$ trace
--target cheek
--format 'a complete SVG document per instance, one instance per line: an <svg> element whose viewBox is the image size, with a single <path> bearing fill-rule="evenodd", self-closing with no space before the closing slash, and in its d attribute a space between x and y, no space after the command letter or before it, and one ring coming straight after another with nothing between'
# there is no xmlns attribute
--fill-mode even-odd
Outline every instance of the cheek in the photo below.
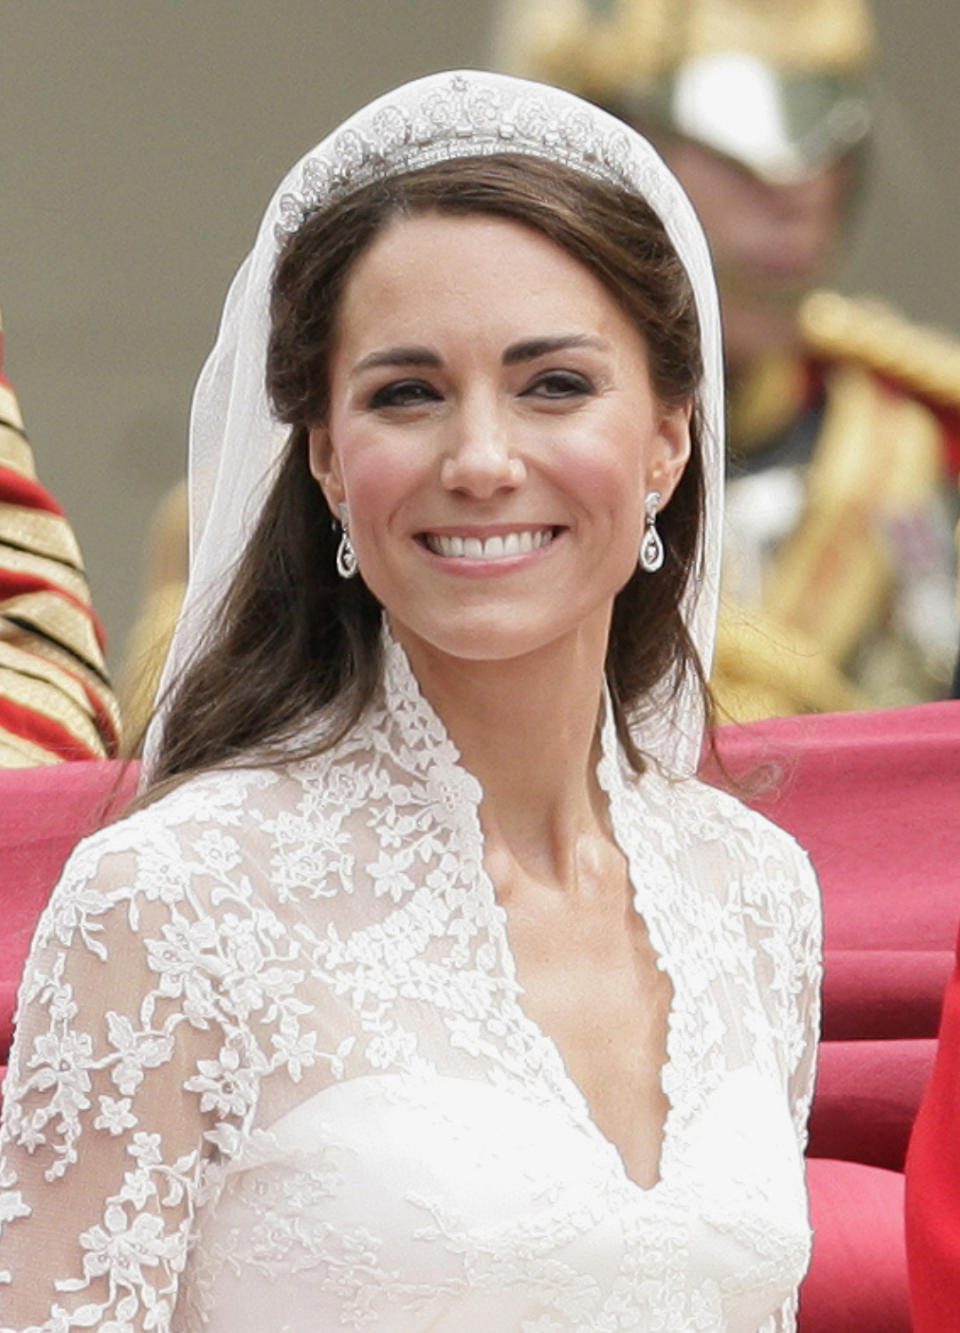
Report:
<svg viewBox="0 0 960 1333"><path fill-rule="evenodd" d="M632 517L642 511L644 465L645 461L643 448L644 428L640 423L635 426L618 423L618 429L586 433L569 441L558 460L567 492L587 510L597 513L607 512L618 525L630 525Z"/></svg>
<svg viewBox="0 0 960 1333"><path fill-rule="evenodd" d="M394 441L386 445L374 431L361 427L341 430L335 437L340 470L351 517L351 525L355 532L370 524L381 525L409 494L422 470L413 450L405 450Z"/></svg>

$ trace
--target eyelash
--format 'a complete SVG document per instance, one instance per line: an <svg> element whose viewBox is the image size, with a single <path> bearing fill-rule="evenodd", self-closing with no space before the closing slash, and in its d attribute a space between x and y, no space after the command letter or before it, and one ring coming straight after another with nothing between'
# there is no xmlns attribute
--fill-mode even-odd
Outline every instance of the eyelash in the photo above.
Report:
<svg viewBox="0 0 960 1333"><path fill-rule="evenodd" d="M594 393L594 386L586 376L578 372L564 370L560 371L548 371L536 378L523 393L529 394L538 389L544 389L551 385L560 387L560 392L548 392L544 396L551 398L562 398L578 396L588 396Z"/></svg>
<svg viewBox="0 0 960 1333"><path fill-rule="evenodd" d="M563 370L555 370L542 373L523 389L520 396L539 396L556 400L579 396L589 396L595 392L594 386L586 376L578 372ZM407 379L388 383L377 389L369 399L370 410L411 406L437 400L442 396L432 385L422 380Z"/></svg>
<svg viewBox="0 0 960 1333"><path fill-rule="evenodd" d="M370 397L369 406L373 410L394 407L401 407L437 399L440 394L426 381L408 379L391 382L378 388Z"/></svg>

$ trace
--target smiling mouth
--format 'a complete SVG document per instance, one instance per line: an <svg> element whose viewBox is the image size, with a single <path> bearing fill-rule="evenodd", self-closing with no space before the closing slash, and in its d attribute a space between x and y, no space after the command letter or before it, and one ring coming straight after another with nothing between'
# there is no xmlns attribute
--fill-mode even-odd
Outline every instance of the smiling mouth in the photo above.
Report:
<svg viewBox="0 0 960 1333"><path fill-rule="evenodd" d="M495 535L484 539L474 536L444 535L433 533L423 533L420 539L427 548L436 554L445 557L490 560L530 553L552 542L560 529L552 527L544 527Z"/></svg>

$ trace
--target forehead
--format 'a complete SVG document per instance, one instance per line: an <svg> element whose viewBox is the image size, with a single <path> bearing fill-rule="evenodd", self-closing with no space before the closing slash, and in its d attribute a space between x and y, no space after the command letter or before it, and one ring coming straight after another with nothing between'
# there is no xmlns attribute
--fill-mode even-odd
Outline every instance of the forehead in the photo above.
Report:
<svg viewBox="0 0 960 1333"><path fill-rule="evenodd" d="M371 340L409 340L415 328L497 337L586 326L609 337L638 337L628 316L597 276L565 249L534 228L512 220L485 214L449 215L427 212L393 220L360 256L346 284L340 313L338 342L342 345Z"/></svg>

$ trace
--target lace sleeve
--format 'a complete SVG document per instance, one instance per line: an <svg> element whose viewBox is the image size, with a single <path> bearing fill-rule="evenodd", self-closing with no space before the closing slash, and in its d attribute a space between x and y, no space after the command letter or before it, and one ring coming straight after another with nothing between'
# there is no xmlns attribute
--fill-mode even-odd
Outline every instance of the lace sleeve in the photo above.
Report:
<svg viewBox="0 0 960 1333"><path fill-rule="evenodd" d="M94 1328L130 1333L169 1331L195 1211L217 1189L222 1165L252 1114L258 1077L257 1057L234 998L227 1000L231 964L209 903L218 901L208 882L217 858L208 856L200 876L171 833L138 824L137 817L83 842L71 858L38 928L20 992L17 1031L6 1082L0 1143L0 1303L3 1332L57 1333Z"/></svg>
<svg viewBox="0 0 960 1333"><path fill-rule="evenodd" d="M796 1033L789 1079L790 1102L800 1151L805 1151L808 1137L808 1123L814 1088L820 1027L822 964L822 916L819 884L805 851L795 845L792 849L796 887L792 925L793 982L791 988L793 1015L792 1029Z"/></svg>
<svg viewBox="0 0 960 1333"><path fill-rule="evenodd" d="M822 917L819 885L806 853L792 839L786 843L780 869L770 883L772 906L771 918L779 927L771 936L769 946L777 981L771 979L770 995L781 1011L780 1031L784 1041L785 1065L790 1105L800 1154L804 1153L807 1143L809 1114L813 1096L820 1025L820 1001L822 970ZM795 1333L798 1308L798 1293L794 1293L758 1333Z"/></svg>

